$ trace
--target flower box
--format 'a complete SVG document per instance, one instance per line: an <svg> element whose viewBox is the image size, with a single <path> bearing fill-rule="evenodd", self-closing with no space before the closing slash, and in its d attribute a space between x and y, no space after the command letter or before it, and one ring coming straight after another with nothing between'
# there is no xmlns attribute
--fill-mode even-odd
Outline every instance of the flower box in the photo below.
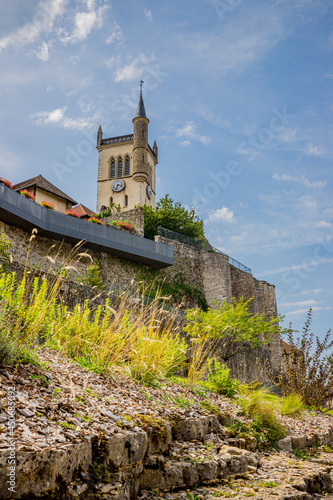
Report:
<svg viewBox="0 0 333 500"><path fill-rule="evenodd" d="M45 201L41 201L43 202L39 203L42 207L52 210L56 209L55 208L53 204Z"/></svg>
<svg viewBox="0 0 333 500"><path fill-rule="evenodd" d="M0 177L0 183L3 184L8 187L12 189L13 189L13 186L11 182L6 179L2 177Z"/></svg>
<svg viewBox="0 0 333 500"><path fill-rule="evenodd" d="M78 218L80 219L81 217L78 213L72 210L68 209L65 212L65 214L73 217Z"/></svg>
<svg viewBox="0 0 333 500"><path fill-rule="evenodd" d="M25 189L23 190L21 190L20 193L23 197L24 196L29 199L33 201L35 201L35 196L30 192Z"/></svg>
<svg viewBox="0 0 333 500"><path fill-rule="evenodd" d="M104 224L102 220L95 217L92 217L88 219L88 222L92 222L97 224L105 226L104 225Z"/></svg>

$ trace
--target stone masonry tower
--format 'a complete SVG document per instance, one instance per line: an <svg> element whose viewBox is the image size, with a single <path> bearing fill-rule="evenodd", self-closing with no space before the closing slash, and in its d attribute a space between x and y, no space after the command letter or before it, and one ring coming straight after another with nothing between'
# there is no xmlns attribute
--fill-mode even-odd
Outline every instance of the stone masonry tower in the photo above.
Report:
<svg viewBox="0 0 333 500"><path fill-rule="evenodd" d="M155 140L153 150L148 144L148 128L149 120L146 115L142 92L142 82L140 82L141 87L139 101L136 115L133 120L134 134L104 139L102 129L100 125L97 135L97 149L99 154L98 173L97 208L99 212L102 206L108 207L112 203L119 204L122 210L129 210L138 205L149 205L155 207L155 168L158 161L158 148Z"/></svg>

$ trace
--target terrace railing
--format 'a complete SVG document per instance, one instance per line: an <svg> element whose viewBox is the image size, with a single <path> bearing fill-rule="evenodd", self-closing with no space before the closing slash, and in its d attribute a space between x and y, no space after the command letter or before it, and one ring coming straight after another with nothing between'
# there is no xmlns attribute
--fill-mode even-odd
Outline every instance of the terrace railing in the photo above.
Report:
<svg viewBox="0 0 333 500"><path fill-rule="evenodd" d="M163 237L177 241L184 244L208 251L225 255L228 257L230 265L234 267L243 271L251 274L251 269L241 263L223 252L219 249L211 245L206 241L195 239L174 231L158 226L158 234Z"/></svg>

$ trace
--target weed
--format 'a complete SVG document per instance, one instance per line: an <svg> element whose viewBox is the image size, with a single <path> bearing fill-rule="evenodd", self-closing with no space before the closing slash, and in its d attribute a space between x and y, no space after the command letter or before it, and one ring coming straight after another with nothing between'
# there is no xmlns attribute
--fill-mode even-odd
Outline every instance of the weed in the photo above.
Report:
<svg viewBox="0 0 333 500"><path fill-rule="evenodd" d="M257 486L262 487L269 488L273 488L278 486L278 484L272 481L261 481L257 483Z"/></svg>
<svg viewBox="0 0 333 500"><path fill-rule="evenodd" d="M250 417L253 421L251 427L258 432L264 432L269 442L273 444L280 439L282 439L286 434L285 430L279 421L276 412L275 406L268 401L266 401L264 397L266 393L265 389L260 388L250 393L246 396L243 396L240 400L241 407L244 414Z"/></svg>
<svg viewBox="0 0 333 500"><path fill-rule="evenodd" d="M305 407L302 398L297 394L290 394L285 397L282 404L281 408L281 412L283 415L287 415L295 417L296 416L300 416L305 411Z"/></svg>
<svg viewBox="0 0 333 500"><path fill-rule="evenodd" d="M293 454L298 458L302 460L307 460L311 457L306 453L302 452L298 449L297 448L293 450Z"/></svg>
<svg viewBox="0 0 333 500"><path fill-rule="evenodd" d="M59 424L63 427L75 430L76 428L77 427L73 424L69 423L65 421L63 422L59 422Z"/></svg>
<svg viewBox="0 0 333 500"><path fill-rule="evenodd" d="M191 406L194 402L193 400L189 400L183 396L182 395L177 398L173 398L174 403L178 406L182 408L187 408Z"/></svg>
<svg viewBox="0 0 333 500"><path fill-rule="evenodd" d="M323 451L326 453L333 453L333 450L330 446L326 445L324 446L323 447Z"/></svg>
<svg viewBox="0 0 333 500"><path fill-rule="evenodd" d="M229 375L230 369L225 367L225 365L217 361L215 358L214 361L209 360L208 364L208 368L207 387L214 392L231 397L235 395L239 390L239 383L237 379L231 379Z"/></svg>
<svg viewBox="0 0 333 500"><path fill-rule="evenodd" d="M134 418L137 425L143 429L143 430L148 431L148 429L152 429L152 438L161 438L166 443L168 438L168 433L166 423L162 420L152 416L148 415L139 415Z"/></svg>
<svg viewBox="0 0 333 500"><path fill-rule="evenodd" d="M214 448L214 444L211 442L206 443L204 444L205 448L209 451L213 449Z"/></svg>

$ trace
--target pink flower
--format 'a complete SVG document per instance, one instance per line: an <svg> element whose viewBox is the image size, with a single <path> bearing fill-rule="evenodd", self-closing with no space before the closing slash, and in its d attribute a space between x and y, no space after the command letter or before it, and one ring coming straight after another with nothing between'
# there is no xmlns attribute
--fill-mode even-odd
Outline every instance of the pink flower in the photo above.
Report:
<svg viewBox="0 0 333 500"><path fill-rule="evenodd" d="M55 208L53 204L45 201L44 201L39 204L45 208L52 210L54 210L54 208Z"/></svg>
<svg viewBox="0 0 333 500"><path fill-rule="evenodd" d="M6 179L2 177L0 177L0 181L5 185L10 188L13 189L13 186L11 182Z"/></svg>
<svg viewBox="0 0 333 500"><path fill-rule="evenodd" d="M88 219L88 223L89 221L100 225L104 225L103 221L102 220L95 217L92 217Z"/></svg>
<svg viewBox="0 0 333 500"><path fill-rule="evenodd" d="M25 189L20 191L20 194L33 201L35 201L35 196L30 192Z"/></svg>
<svg viewBox="0 0 333 500"><path fill-rule="evenodd" d="M65 212L66 215L69 215L73 217L78 218L80 219L81 217L78 213L72 210L68 209Z"/></svg>

